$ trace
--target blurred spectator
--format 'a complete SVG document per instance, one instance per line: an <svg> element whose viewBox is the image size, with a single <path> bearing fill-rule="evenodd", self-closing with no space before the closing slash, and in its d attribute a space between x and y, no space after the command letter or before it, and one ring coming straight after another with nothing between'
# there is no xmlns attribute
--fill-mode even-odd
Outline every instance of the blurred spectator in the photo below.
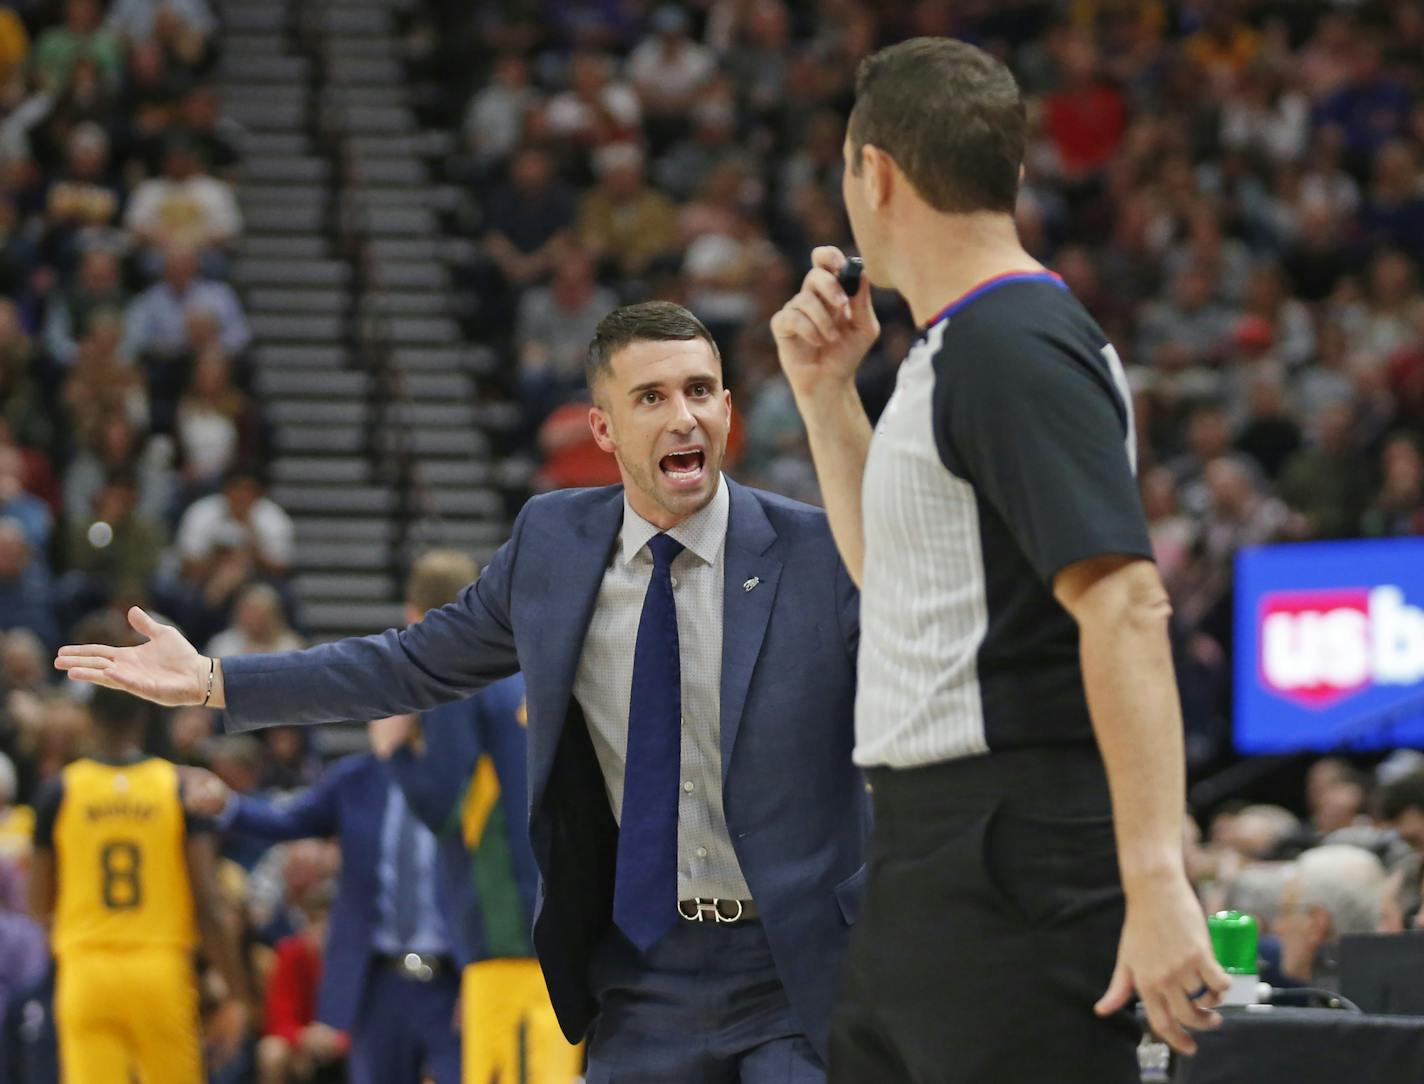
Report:
<svg viewBox="0 0 1424 1084"><path fill-rule="evenodd" d="M24 22L11 6L0 7L0 86L11 86L22 73L29 55L30 43Z"/></svg>
<svg viewBox="0 0 1424 1084"><path fill-rule="evenodd" d="M463 126L466 148L474 157L480 173L507 160L517 147L523 134L527 112L538 101L538 94L531 84L528 62L521 55L507 54L496 59L491 78L472 98L464 117ZM503 221L492 215L493 221Z"/></svg>
<svg viewBox="0 0 1424 1084"><path fill-rule="evenodd" d="M107 26L131 41L147 41L159 35L164 18L177 18L185 29L206 38L217 28L213 12L205 0L115 0L106 21Z"/></svg>
<svg viewBox="0 0 1424 1084"><path fill-rule="evenodd" d="M316 1020L317 993L320 985L333 889L328 881L308 889L298 901L306 923L301 929L276 944L276 962L267 989L264 1035L258 1046L258 1084L304 1084L339 1079L333 1068L343 1060L351 1044L346 1034Z"/></svg>
<svg viewBox="0 0 1424 1084"><path fill-rule="evenodd" d="M1126 128L1127 118L1125 103L1119 90L1099 76L1096 50L1090 35L1076 33L1067 36L1060 56L1061 82L1044 100L1045 124L1056 155L1056 164L1062 178L1071 186L1079 185L1096 177L1111 159Z"/></svg>
<svg viewBox="0 0 1424 1084"><path fill-rule="evenodd" d="M666 146L682 132L696 97L715 72L716 60L712 51L690 39L690 22L686 11L676 5L664 4L654 11L649 23L651 32L629 55L625 70L640 98L645 117L645 129L656 148Z"/></svg>
<svg viewBox="0 0 1424 1084"><path fill-rule="evenodd" d="M304 641L287 624L280 595L269 584L257 583L244 588L239 594L233 609L233 624L210 640L205 649L206 654L219 657L295 650L305 646Z"/></svg>
<svg viewBox="0 0 1424 1084"><path fill-rule="evenodd" d="M242 228L241 215L231 185L206 173L193 140L185 135L173 135L164 149L162 175L143 181L132 194L124 220L126 228L133 232L141 245L163 247L177 244L208 255L234 241Z"/></svg>
<svg viewBox="0 0 1424 1084"><path fill-rule="evenodd" d="M484 239L487 251L509 283L521 289L555 271L574 222L576 199L572 188L556 177L552 160L546 151L531 146L520 150L513 160L508 181L493 190L486 207L488 227Z"/></svg>
<svg viewBox="0 0 1424 1084"><path fill-rule="evenodd" d="M142 514L138 509L139 489L133 472L119 472L110 476L96 495L91 515L85 519L70 519L66 538L66 565L69 571L61 582L61 589L68 600L71 614L78 616L106 603L114 586L120 584L147 585L154 576L167 543L167 535L161 523Z"/></svg>
<svg viewBox="0 0 1424 1084"><path fill-rule="evenodd" d="M123 198L122 190L109 174L109 137L98 123L86 121L76 125L68 134L65 145L65 164L48 188L46 194L46 230L40 249L51 264L68 270L74 266L84 244L97 245L110 239L107 227L115 221Z"/></svg>
<svg viewBox="0 0 1424 1084"><path fill-rule="evenodd" d="M230 180L241 160L241 154L236 141L241 135L233 122L224 120L220 112L218 95L212 86L200 84L189 89L179 104L177 115L179 129L194 145L208 172L221 179Z"/></svg>
<svg viewBox="0 0 1424 1084"><path fill-rule="evenodd" d="M1346 845L1329 845L1306 851L1296 860L1283 892L1280 913L1273 926L1281 941L1281 971L1289 978L1315 987L1334 989L1338 986L1337 964L1328 949L1346 935L1378 932L1385 882L1385 870L1377 857L1365 850Z"/></svg>
<svg viewBox="0 0 1424 1084"><path fill-rule="evenodd" d="M206 766L208 758L207 746L216 729L215 713L210 709L192 706L175 709L168 721L168 735L169 757L178 764Z"/></svg>
<svg viewBox="0 0 1424 1084"><path fill-rule="evenodd" d="M1409 254L1416 262L1424 260L1424 184L1421 180L1417 146L1410 142L1398 140L1384 144L1374 160L1372 184L1361 218L1362 227L1371 240L1379 244L1395 247Z"/></svg>
<svg viewBox="0 0 1424 1084"><path fill-rule="evenodd" d="M1286 283L1276 262L1259 262L1252 267L1245 283L1243 302L1244 311L1267 322L1270 333L1269 345L1271 354L1293 370L1305 364L1313 357L1316 347L1314 324L1307 306L1287 292Z"/></svg>
<svg viewBox="0 0 1424 1084"><path fill-rule="evenodd" d="M189 494L200 494L212 491L226 473L239 462L255 462L259 452L259 422L253 407L245 394L233 385L231 374L231 364L220 348L213 346L204 351L196 360L190 385L177 404L175 427L183 481Z"/></svg>
<svg viewBox="0 0 1424 1084"><path fill-rule="evenodd" d="M6 519L20 527L29 549L39 563L47 564L47 550L53 525L53 518L46 503L22 488L23 461L19 452L15 447L0 445L0 519Z"/></svg>
<svg viewBox="0 0 1424 1084"><path fill-rule="evenodd" d="M163 278L134 299L125 317L124 355L136 359L150 358L170 361L192 351L189 317L196 311L208 312L217 322L219 343L229 356L239 355L250 342L250 332L242 304L230 285L200 275L198 251L190 245L174 242L164 247Z"/></svg>
<svg viewBox="0 0 1424 1084"><path fill-rule="evenodd" d="M1416 772L1395 780L1384 787L1380 796L1380 816L1382 821L1397 832L1400 837L1420 854L1424 856L1424 773Z"/></svg>
<svg viewBox="0 0 1424 1084"><path fill-rule="evenodd" d="M1143 312L1138 347L1138 356L1141 361L1161 369L1178 370L1189 366L1216 363L1233 325L1233 313L1213 298L1213 283L1204 271L1194 266L1186 266L1173 277L1169 297L1149 303Z"/></svg>
<svg viewBox="0 0 1424 1084"><path fill-rule="evenodd" d="M121 322L108 314L95 318L86 337L81 341L63 386L62 399L74 431L84 432L95 428L109 415L122 413L137 430L147 428L150 418L150 403L143 375L121 352Z"/></svg>
<svg viewBox="0 0 1424 1084"><path fill-rule="evenodd" d="M96 321L122 316L128 302L121 282L119 260L115 251L103 246L96 246L85 251L81 257L71 285L52 296L47 303L43 342L50 357L64 367L72 364L77 354L80 342L89 336Z"/></svg>
<svg viewBox="0 0 1424 1084"><path fill-rule="evenodd" d="M1285 382L1277 367L1265 366L1252 373L1248 385L1245 422L1235 441L1235 447L1252 458L1269 479L1275 479L1289 460L1301 447L1302 437L1301 429L1287 403Z"/></svg>
<svg viewBox="0 0 1424 1084"><path fill-rule="evenodd" d="M614 78L613 61L605 54L585 51L576 53L569 62L569 88L551 98L544 112L544 124L552 137L583 147L592 148L632 136L637 130L642 118L641 107L636 93L631 86Z"/></svg>
<svg viewBox="0 0 1424 1084"><path fill-rule="evenodd" d="M1357 531L1364 505L1372 489L1373 473L1371 466L1358 447L1353 429L1354 411L1351 405L1342 403L1323 406L1313 419L1311 444L1290 458L1280 475L1280 493L1291 507L1304 514L1312 538L1339 538L1351 536Z"/></svg>
<svg viewBox="0 0 1424 1084"><path fill-rule="evenodd" d="M580 239L596 261L616 270L622 276L636 278L644 274L654 259L676 250L678 235L675 205L667 197L647 186L644 176L644 155L636 145L619 143L602 148L594 157L599 185L585 195L579 205L578 230Z"/></svg>
<svg viewBox="0 0 1424 1084"><path fill-rule="evenodd" d="M307 728L295 726L265 728L260 733L266 756L266 765L259 785L262 790L276 792L289 792L298 790L315 783L322 773L323 765L312 749L310 741L311 732ZM294 646L305 646L298 637Z"/></svg>
<svg viewBox="0 0 1424 1084"><path fill-rule="evenodd" d="M89 522L97 495L112 474L132 472L137 486L137 513L144 518L156 522L166 522L174 493L171 465L171 444L162 438L147 438L124 411L118 409L84 421L76 435L79 442L78 452L64 475L63 502L66 518L72 522Z"/></svg>
<svg viewBox="0 0 1424 1084"><path fill-rule="evenodd" d="M1380 42L1371 36L1359 34L1352 50L1349 76L1345 83L1326 97L1318 108L1314 119L1316 124L1339 132L1346 150L1357 163L1367 162L1386 141L1404 133L1409 115L1410 101L1407 90L1383 70Z"/></svg>
<svg viewBox="0 0 1424 1084"><path fill-rule="evenodd" d="M33 56L35 75L42 88L55 92L67 86L76 63L82 59L94 62L108 85L116 87L121 83L123 72L123 50L118 37L101 25L101 9L98 0L64 0L64 24L47 29L38 39Z"/></svg>
<svg viewBox="0 0 1424 1084"><path fill-rule="evenodd" d="M584 365L586 352L597 324L618 302L613 294L596 283L591 259L577 248L569 247L558 260L551 285L529 289L520 303L515 338L519 361L519 393L527 421L535 426L564 401L582 394L585 386Z"/></svg>
<svg viewBox="0 0 1424 1084"><path fill-rule="evenodd" d="M1381 452L1381 469L1382 485L1371 506L1365 511L1361 523L1361 532L1367 536L1383 536L1424 535L1424 459L1418 438L1414 433L1400 432L1391 437Z"/></svg>
<svg viewBox="0 0 1424 1084"><path fill-rule="evenodd" d="M49 447L53 432L34 373L35 356L28 336L24 332L17 306L10 299L0 299L0 419L4 420L18 443L38 448ZM5 498L0 493L0 503Z"/></svg>

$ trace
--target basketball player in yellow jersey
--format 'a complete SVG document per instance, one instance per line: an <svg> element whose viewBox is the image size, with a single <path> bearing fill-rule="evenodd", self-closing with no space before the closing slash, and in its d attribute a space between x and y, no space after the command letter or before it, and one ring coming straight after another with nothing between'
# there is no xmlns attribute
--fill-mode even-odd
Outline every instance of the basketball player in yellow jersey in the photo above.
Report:
<svg viewBox="0 0 1424 1084"><path fill-rule="evenodd" d="M200 1084L205 1078L193 953L201 930L205 952L226 981L228 997L213 1021L212 1038L221 1061L235 1053L245 1031L247 985L235 925L216 885L217 839L202 822L185 820L176 770L171 763L142 753L143 706L127 694L99 689L92 702L96 755L69 764L38 800L30 902L36 918L49 925L57 965L55 1009L62 1077L71 1084Z"/></svg>

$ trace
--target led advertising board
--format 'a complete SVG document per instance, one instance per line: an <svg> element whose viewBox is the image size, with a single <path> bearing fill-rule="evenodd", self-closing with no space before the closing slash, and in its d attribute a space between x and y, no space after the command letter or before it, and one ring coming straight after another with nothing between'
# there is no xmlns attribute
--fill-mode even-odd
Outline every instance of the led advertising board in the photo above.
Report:
<svg viewBox="0 0 1424 1084"><path fill-rule="evenodd" d="M1424 747L1424 538L1292 544L1249 548L1237 554L1235 580L1234 739L1237 750L1247 754Z"/></svg>

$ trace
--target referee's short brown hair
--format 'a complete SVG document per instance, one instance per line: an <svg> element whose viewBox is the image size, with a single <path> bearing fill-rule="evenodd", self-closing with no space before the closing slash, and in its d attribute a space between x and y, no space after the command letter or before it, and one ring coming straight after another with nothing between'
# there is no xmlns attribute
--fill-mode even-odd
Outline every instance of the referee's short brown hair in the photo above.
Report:
<svg viewBox="0 0 1424 1084"><path fill-rule="evenodd" d="M588 348L586 359L586 378L590 391L594 390L599 379L608 372L612 357L620 350L635 342L686 341L699 338L707 342L714 359L720 364L720 352L709 330L691 311L676 303L665 301L650 301L620 307L607 314L599 323Z"/></svg>
<svg viewBox="0 0 1424 1084"><path fill-rule="evenodd" d="M944 213L1014 212L1026 138L1026 114L1019 88L1005 65L977 47L954 39L920 37L894 44L863 59L856 75L856 100L848 126L851 171L859 176L862 148L869 143L890 156L928 204Z"/></svg>
<svg viewBox="0 0 1424 1084"><path fill-rule="evenodd" d="M422 614L455 601L461 591L478 578L478 569L474 561L464 553L450 549L437 549L426 552L416 560L407 579L406 602Z"/></svg>

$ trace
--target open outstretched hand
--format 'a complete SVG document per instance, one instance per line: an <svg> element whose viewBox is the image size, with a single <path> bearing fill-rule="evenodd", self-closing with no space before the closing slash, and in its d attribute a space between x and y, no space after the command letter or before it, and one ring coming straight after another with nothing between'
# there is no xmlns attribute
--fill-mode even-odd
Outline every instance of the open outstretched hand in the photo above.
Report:
<svg viewBox="0 0 1424 1084"><path fill-rule="evenodd" d="M198 652L176 628L159 623L140 608L132 607L127 614L131 626L148 641L133 647L117 647L105 645L68 645L61 648L55 660L55 667L68 673L69 678L123 691L164 706L201 705L205 700L210 661Z"/></svg>

